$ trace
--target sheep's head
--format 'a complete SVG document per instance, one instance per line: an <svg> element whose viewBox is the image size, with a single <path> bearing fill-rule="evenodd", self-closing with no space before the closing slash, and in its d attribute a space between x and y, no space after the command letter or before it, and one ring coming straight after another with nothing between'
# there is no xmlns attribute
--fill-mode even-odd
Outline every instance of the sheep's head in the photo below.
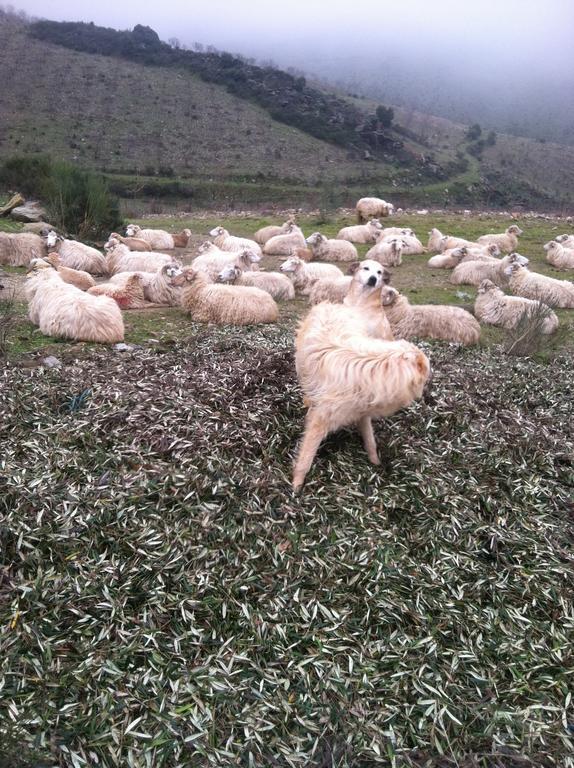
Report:
<svg viewBox="0 0 574 768"><path fill-rule="evenodd" d="M219 273L217 278L218 282L232 282L241 276L242 272L240 268L234 265L228 265Z"/></svg>
<svg viewBox="0 0 574 768"><path fill-rule="evenodd" d="M133 224L131 224L126 227L126 236L131 237L137 236L137 235L141 230L140 226Z"/></svg>
<svg viewBox="0 0 574 768"><path fill-rule="evenodd" d="M297 271L302 267L304 263L299 257L295 256L290 256L286 261L281 264L280 269L281 272L293 273Z"/></svg>
<svg viewBox="0 0 574 768"><path fill-rule="evenodd" d="M241 261L248 264L255 263L261 261L261 256L255 252L249 249L245 249L241 251L240 256Z"/></svg>
<svg viewBox="0 0 574 768"><path fill-rule="evenodd" d="M453 259L459 263L463 260L468 253L466 246L461 246L463 247L458 247L452 250L451 255Z"/></svg>
<svg viewBox="0 0 574 768"><path fill-rule="evenodd" d="M321 233L315 232L305 239L307 243L312 246L317 246L326 239Z"/></svg>
<svg viewBox="0 0 574 768"><path fill-rule="evenodd" d="M500 256L501 252L500 249L498 245L494 243L488 245L487 250L490 256L496 257Z"/></svg>
<svg viewBox="0 0 574 768"><path fill-rule="evenodd" d="M118 238L118 237L112 234L109 238L104 245L104 250L110 250L112 249L121 243L121 242Z"/></svg>
<svg viewBox="0 0 574 768"><path fill-rule="evenodd" d="M448 236L441 236L438 245L438 249L442 254L447 248L447 246Z"/></svg>
<svg viewBox="0 0 574 768"><path fill-rule="evenodd" d="M554 241L550 241L547 243L543 245L544 250L549 251L553 250L557 247L558 243Z"/></svg>
<svg viewBox="0 0 574 768"><path fill-rule="evenodd" d="M182 274L182 269L180 264L176 262L173 262L166 264L161 268L161 272L169 279L172 280Z"/></svg>
<svg viewBox="0 0 574 768"><path fill-rule="evenodd" d="M490 291L495 290L499 290L497 286L491 281L485 278L480 284L478 290L478 294L484 294Z"/></svg>
<svg viewBox="0 0 574 768"><path fill-rule="evenodd" d="M192 234L191 230L189 228L185 228L184 230L183 228L182 234L189 238Z"/></svg>
<svg viewBox="0 0 574 768"><path fill-rule="evenodd" d="M528 258L523 256L516 252L509 254L508 259L509 263L515 263L521 266L526 266L529 262Z"/></svg>
<svg viewBox="0 0 574 768"><path fill-rule="evenodd" d="M414 237L415 235L414 230L413 230L410 228L405 228L401 230L401 234Z"/></svg>
<svg viewBox="0 0 574 768"><path fill-rule="evenodd" d="M209 241L204 241L198 248L197 250L199 254L202 254L212 250L214 250L215 246Z"/></svg>
<svg viewBox="0 0 574 768"><path fill-rule="evenodd" d="M385 285L381 292L381 300L382 306L386 307L391 306L396 302L400 295L398 290L390 286Z"/></svg>
<svg viewBox="0 0 574 768"><path fill-rule="evenodd" d="M219 226L212 229L208 234L212 237L217 237L221 236L229 234L228 233L223 227Z"/></svg>
<svg viewBox="0 0 574 768"><path fill-rule="evenodd" d="M377 230L382 230L383 226L379 220L379 219L374 218L376 219L371 219L366 225Z"/></svg>
<svg viewBox="0 0 574 768"><path fill-rule="evenodd" d="M50 230L44 235L46 244L48 248L53 248L59 240L64 239L57 235L57 234L54 230Z"/></svg>
<svg viewBox="0 0 574 768"><path fill-rule="evenodd" d="M510 234L519 235L523 234L523 231L516 225L512 225L507 228L507 233Z"/></svg>
<svg viewBox="0 0 574 768"><path fill-rule="evenodd" d="M561 243L567 241L571 238L571 236L567 234L562 234L558 236L556 236L555 241L559 243Z"/></svg>
<svg viewBox="0 0 574 768"><path fill-rule="evenodd" d="M510 276L518 272L520 270L527 268L523 265L522 265L517 262L510 262L503 270L505 275Z"/></svg>
<svg viewBox="0 0 574 768"><path fill-rule="evenodd" d="M361 286L372 289L379 288L390 279L390 275L380 263L374 260L368 259L359 263L359 264L353 275L353 281L359 283Z"/></svg>
<svg viewBox="0 0 574 768"><path fill-rule="evenodd" d="M172 284L176 286L180 286L189 285L199 278L200 280L200 272L191 268L187 268L183 270L182 269L181 273L172 279Z"/></svg>

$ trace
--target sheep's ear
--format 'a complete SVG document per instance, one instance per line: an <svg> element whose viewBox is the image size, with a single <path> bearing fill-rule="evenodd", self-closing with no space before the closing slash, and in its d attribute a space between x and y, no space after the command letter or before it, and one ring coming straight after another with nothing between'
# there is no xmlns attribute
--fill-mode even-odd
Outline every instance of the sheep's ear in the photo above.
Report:
<svg viewBox="0 0 574 768"><path fill-rule="evenodd" d="M350 275L354 275L359 268L360 267L360 263L361 262L357 261L349 264L347 270L347 274Z"/></svg>
<svg viewBox="0 0 574 768"><path fill-rule="evenodd" d="M389 270L385 269L383 269L383 284L387 285L391 283L392 274Z"/></svg>

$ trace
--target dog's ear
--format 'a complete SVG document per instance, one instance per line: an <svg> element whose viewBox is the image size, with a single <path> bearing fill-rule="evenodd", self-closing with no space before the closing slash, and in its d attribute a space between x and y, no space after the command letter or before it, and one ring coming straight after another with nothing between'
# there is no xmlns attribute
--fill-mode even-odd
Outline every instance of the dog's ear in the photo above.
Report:
<svg viewBox="0 0 574 768"><path fill-rule="evenodd" d="M355 273L358 269L360 265L360 261L356 261L349 264L347 270L347 274L350 275L354 275Z"/></svg>

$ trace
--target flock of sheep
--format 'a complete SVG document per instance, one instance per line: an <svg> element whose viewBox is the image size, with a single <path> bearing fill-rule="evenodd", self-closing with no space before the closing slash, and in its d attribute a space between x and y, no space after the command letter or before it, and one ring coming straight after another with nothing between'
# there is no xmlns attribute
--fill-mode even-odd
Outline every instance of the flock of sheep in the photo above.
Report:
<svg viewBox="0 0 574 768"><path fill-rule="evenodd" d="M525 313L534 312L541 302L547 306L543 332L553 333L559 322L551 307L574 307L574 284L529 271L528 260L517 252L520 229L514 224L501 234L486 234L473 242L432 230L426 248L410 228L384 227L378 218L367 218L374 212L388 217L393 206L375 198L366 198L357 203L358 220L367 219L365 224L345 227L332 240L317 232L306 237L293 219L257 231L252 239L234 236L221 226L210 231L211 240L202 244L189 267L164 251L187 247L192 232L187 229L178 234L128 225L125 236L112 232L102 251L77 241L65 239L52 230L37 233L0 234L0 264L31 267L25 289L30 303L29 317L46 335L108 343L124 340L124 327L121 310L159 306L181 306L195 321L243 325L274 322L278 319L277 301L289 301L297 295L307 296L311 306L323 301L343 302L360 259L355 244L371 244L365 258L387 267L399 267L406 256L430 251L429 268L450 270L450 283L479 286L473 315L458 306L414 305L389 285L381 294L381 311L385 312L397 337L437 338L469 345L479 341L480 322L512 329ZM544 246L550 263L562 269L574 269L574 235L562 235ZM278 272L260 270L267 256L286 257ZM96 282L95 277L107 277L106 282Z"/></svg>
<svg viewBox="0 0 574 768"><path fill-rule="evenodd" d="M375 198L363 198L357 205L358 225L344 227L332 240L317 231L306 237L294 220L257 230L252 239L235 236L219 225L209 232L211 239L200 245L189 267L165 251L187 247L192 233L187 229L178 234L128 225L125 236L111 232L103 251L60 236L53 229L17 234L0 233L0 264L28 267L26 286L29 318L45 335L84 341L114 343L124 340L123 310L177 305L196 322L244 325L276 322L279 304L303 295L312 307L300 326L296 342L297 371L308 409L305 432L295 465L294 488L300 489L321 440L329 431L354 422L359 426L370 460L377 461L371 418L389 414L420 397L431 369L427 357L408 339L431 338L471 345L479 341L482 323L513 329L528 315L541 318L540 332L550 334L559 326L553 307L574 308L574 283L541 275L528 269L528 259L517 252L520 229L514 224L503 233L483 235L473 242L432 229L426 248L410 228L384 227L379 218L392 214L392 205ZM405 256L431 251L428 268L450 270L450 283L478 286L474 314L458 306L413 304L392 285L389 267L399 268ZM574 269L574 235L564 235L545 245L548 262L561 269ZM285 258L277 272L259 269L270 256ZM364 260L359 260L356 244L370 244Z"/></svg>

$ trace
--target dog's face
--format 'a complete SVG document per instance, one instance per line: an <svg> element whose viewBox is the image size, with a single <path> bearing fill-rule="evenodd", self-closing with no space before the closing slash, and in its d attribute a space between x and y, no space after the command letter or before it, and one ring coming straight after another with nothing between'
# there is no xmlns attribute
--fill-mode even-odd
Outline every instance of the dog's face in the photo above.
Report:
<svg viewBox="0 0 574 768"><path fill-rule="evenodd" d="M364 288L375 289L379 288L384 284L390 280L390 275L380 263L374 260L364 260L358 264L353 275L353 280Z"/></svg>

